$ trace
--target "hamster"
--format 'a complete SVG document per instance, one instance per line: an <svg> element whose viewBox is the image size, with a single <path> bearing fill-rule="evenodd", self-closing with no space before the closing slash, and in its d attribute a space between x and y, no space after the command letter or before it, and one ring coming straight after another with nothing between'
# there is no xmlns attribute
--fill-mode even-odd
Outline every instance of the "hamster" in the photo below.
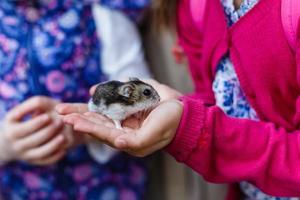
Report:
<svg viewBox="0 0 300 200"><path fill-rule="evenodd" d="M125 119L129 116L141 111L148 109L154 106L159 103L160 97L156 90L150 85L136 78L130 78L128 82L110 81L102 83L97 86L94 94L90 100L88 104L88 109L92 112L96 112L104 115L113 120L117 129L122 129L121 121Z"/></svg>

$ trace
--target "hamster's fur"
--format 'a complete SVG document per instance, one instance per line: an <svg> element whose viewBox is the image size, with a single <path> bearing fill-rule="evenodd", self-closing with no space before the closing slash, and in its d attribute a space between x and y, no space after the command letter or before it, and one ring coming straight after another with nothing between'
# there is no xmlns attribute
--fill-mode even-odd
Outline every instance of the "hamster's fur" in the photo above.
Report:
<svg viewBox="0 0 300 200"><path fill-rule="evenodd" d="M136 113L150 108L156 105L160 100L160 98L156 90L150 85L136 78L132 78L127 82L113 81L109 81L98 85L96 89L94 94L88 103L89 111L96 112L104 115L113 120L117 128L121 129L121 121L125 119L129 116Z"/></svg>

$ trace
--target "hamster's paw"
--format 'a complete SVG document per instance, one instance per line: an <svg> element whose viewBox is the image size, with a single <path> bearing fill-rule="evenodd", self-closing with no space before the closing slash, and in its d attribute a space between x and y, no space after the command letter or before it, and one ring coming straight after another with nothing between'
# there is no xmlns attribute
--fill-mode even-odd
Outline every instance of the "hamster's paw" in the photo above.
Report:
<svg viewBox="0 0 300 200"><path fill-rule="evenodd" d="M121 129L123 129L121 125L121 121L117 120L113 120L114 123L116 128L119 129L123 130Z"/></svg>
<svg viewBox="0 0 300 200"><path fill-rule="evenodd" d="M88 110L91 112L97 112L98 108L93 102L91 98L88 103Z"/></svg>

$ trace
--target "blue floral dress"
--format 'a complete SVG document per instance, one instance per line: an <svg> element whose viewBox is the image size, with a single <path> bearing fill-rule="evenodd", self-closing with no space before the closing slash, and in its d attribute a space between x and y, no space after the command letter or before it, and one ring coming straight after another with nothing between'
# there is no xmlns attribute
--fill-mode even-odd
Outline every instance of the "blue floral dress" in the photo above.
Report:
<svg viewBox="0 0 300 200"><path fill-rule="evenodd" d="M216 103L227 115L238 118L245 118L255 120L259 120L255 111L248 102L242 90L236 73L233 65L228 55L226 55L220 62L217 68L215 79L213 83L213 89L216 99ZM259 0L244 0L239 9L237 11L235 8L232 0L221 0L227 17L228 27L235 23L252 8L253 8ZM273 197L265 194L253 185L247 182L241 182L240 187L243 192L245 196L245 200L299 200L300 198L289 198Z"/></svg>
<svg viewBox="0 0 300 200"><path fill-rule="evenodd" d="M0 0L0 120L4 117L7 111L28 98L37 95L49 96L64 102L87 102L89 96L88 92L90 87L99 82L106 80L106 76L101 72L100 54L101 48L99 39L96 33L96 28L91 9L92 0L28 0L24 1ZM7 200L71 200L75 199L82 200L89 199L118 200L116 199L127 200L143 199L147 177L145 167L142 160L134 158L124 154L119 154L105 164L100 164L93 160L87 150L86 146L81 146L70 151L64 159L56 164L45 167L39 167L20 162L12 162L0 167L0 187L1 195ZM130 16L135 19L139 16L143 8L148 5L149 0L133 1L129 0L107 1L103 0L102 4L122 10Z"/></svg>

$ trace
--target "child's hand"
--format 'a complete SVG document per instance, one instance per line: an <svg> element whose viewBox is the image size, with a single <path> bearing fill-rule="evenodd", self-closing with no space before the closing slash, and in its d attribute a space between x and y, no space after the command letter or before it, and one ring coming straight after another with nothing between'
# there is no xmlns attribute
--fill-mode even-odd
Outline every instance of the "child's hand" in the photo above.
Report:
<svg viewBox="0 0 300 200"><path fill-rule="evenodd" d="M0 147L0 155L1 161L8 161L19 160L38 165L45 165L53 163L59 160L64 156L66 152L65 148L62 147L66 141L65 137L61 134L56 134L61 131L64 125L61 120L56 120L52 118L50 112L44 112L58 103L47 97L34 97L30 99L12 109L6 116L6 118L1 122ZM28 114L32 114L32 118L26 121L21 120Z"/></svg>
<svg viewBox="0 0 300 200"><path fill-rule="evenodd" d="M99 114L87 112L87 104L62 104L57 106L56 109L60 114L65 115L64 122L73 126L76 131L88 133L103 142L118 149L126 151L131 154L137 156L145 156L168 145L174 137L181 118L183 104L176 99L180 97L181 93L165 85L161 84L154 80L148 80L144 81L152 85L158 92L162 99L162 103L149 113L144 113L144 115L139 118L133 116L125 120L122 126L124 130L115 129L114 124L107 118ZM94 94L95 86L91 88L90 93Z"/></svg>
<svg viewBox="0 0 300 200"><path fill-rule="evenodd" d="M79 103L64 103L56 105L55 109L56 111L54 114L56 117L62 120L62 116L65 115L73 113L84 113L88 111L88 109L87 104ZM74 132L73 127L69 125L65 125L64 130L63 128L62 134L66 137L67 141L66 148L68 148L68 149L76 146L80 144L83 144L87 142L91 139L89 136L82 134Z"/></svg>
<svg viewBox="0 0 300 200"><path fill-rule="evenodd" d="M123 130L116 129L114 125L110 120L103 116L95 113L88 112L84 114L73 113L65 116L63 121L73 126L76 131L88 133L103 142L111 146L129 153L136 156L145 156L165 147L171 142L174 137L181 118L182 110L182 104L177 100L169 100L162 103L149 113L139 118L132 117L126 120L123 124Z"/></svg>
<svg viewBox="0 0 300 200"><path fill-rule="evenodd" d="M58 113L60 118L62 118L62 116L74 113L77 113L82 114L88 112L88 108L87 104L81 103L62 103L57 105L56 105L55 109L57 113ZM73 127L69 125L65 125L65 128L63 132L67 137L67 146L68 148L76 146L76 145L85 143L90 141L93 140L90 136L81 133L77 133L77 132L73 130Z"/></svg>

